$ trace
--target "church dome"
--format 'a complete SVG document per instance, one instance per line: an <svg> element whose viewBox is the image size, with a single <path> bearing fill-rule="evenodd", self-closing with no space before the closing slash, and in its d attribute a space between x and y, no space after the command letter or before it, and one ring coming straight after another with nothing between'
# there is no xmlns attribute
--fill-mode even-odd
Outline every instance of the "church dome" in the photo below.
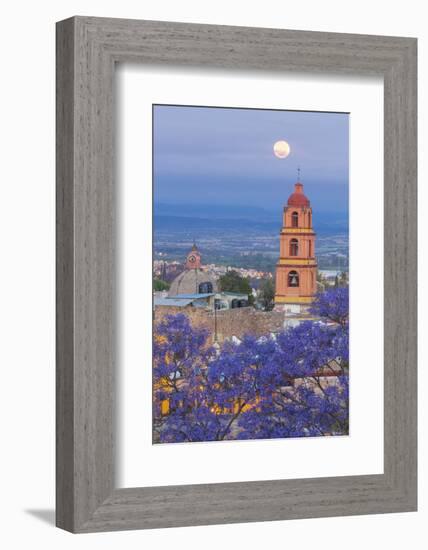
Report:
<svg viewBox="0 0 428 550"><path fill-rule="evenodd" d="M295 185L295 189L288 199L287 204L288 206L303 207L309 207L310 203L309 199L304 195L303 190L303 184L298 181Z"/></svg>
<svg viewBox="0 0 428 550"><path fill-rule="evenodd" d="M181 294L201 294L217 292L218 290L217 282L214 276L210 273L202 269L187 269L175 278L171 284L168 294L169 297Z"/></svg>

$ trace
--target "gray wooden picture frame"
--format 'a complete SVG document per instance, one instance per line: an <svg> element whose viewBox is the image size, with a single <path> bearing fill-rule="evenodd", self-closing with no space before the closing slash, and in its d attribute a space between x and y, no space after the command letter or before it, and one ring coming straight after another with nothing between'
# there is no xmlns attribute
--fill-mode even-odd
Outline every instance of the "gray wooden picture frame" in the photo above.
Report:
<svg viewBox="0 0 428 550"><path fill-rule="evenodd" d="M57 526L73 532L87 532L348 515L414 511L417 506L417 435L416 262L417 70L416 39L409 38L328 33L82 17L74 17L57 23L57 405L56 488ZM341 477L118 489L114 485L115 449L115 374L115 216L114 147L114 71L116 62L127 62L274 72L290 71L383 76L384 82L384 343L384 474Z"/></svg>

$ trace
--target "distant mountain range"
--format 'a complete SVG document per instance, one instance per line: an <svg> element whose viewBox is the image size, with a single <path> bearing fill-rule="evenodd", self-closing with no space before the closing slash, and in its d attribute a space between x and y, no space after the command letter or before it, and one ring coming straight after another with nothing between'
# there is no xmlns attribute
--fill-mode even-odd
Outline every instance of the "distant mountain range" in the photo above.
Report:
<svg viewBox="0 0 428 550"><path fill-rule="evenodd" d="M174 205L162 203L154 204L154 211L156 216L199 217L213 219L251 219L255 217L264 221L272 219L272 216L278 215L278 211L271 211L255 206L228 205L210 204L188 204Z"/></svg>
<svg viewBox="0 0 428 550"><path fill-rule="evenodd" d="M154 205L154 232L193 232L197 234L202 231L240 231L247 233L277 234L281 226L281 211L265 209L253 206L243 206L196 204L173 205L161 203ZM348 233L349 224L347 212L313 212L314 230L320 234L327 235L342 233Z"/></svg>

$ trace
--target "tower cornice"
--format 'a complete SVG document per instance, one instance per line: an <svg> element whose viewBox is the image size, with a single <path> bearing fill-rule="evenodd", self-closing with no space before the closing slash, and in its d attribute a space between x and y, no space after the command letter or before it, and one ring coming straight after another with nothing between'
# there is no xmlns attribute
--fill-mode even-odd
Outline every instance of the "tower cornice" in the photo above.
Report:
<svg viewBox="0 0 428 550"><path fill-rule="evenodd" d="M284 234L284 235L288 234L292 235L294 234L311 236L315 236L316 234L313 229L309 228L289 228L283 227L280 232L280 234Z"/></svg>
<svg viewBox="0 0 428 550"><path fill-rule="evenodd" d="M287 257L283 257L278 260L277 266L288 266L311 267L317 267L317 262L315 257L311 258L301 258Z"/></svg>

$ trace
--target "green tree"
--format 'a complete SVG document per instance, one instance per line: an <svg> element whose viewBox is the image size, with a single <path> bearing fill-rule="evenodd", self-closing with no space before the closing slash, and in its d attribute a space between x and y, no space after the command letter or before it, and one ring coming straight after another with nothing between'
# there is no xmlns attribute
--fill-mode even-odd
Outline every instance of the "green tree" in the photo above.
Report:
<svg viewBox="0 0 428 550"><path fill-rule="evenodd" d="M252 294L252 289L248 278L242 277L236 270L231 270L224 275L219 278L219 287L221 291L230 292L234 292L248 295L248 301L251 306L254 302L254 298Z"/></svg>
<svg viewBox="0 0 428 550"><path fill-rule="evenodd" d="M348 273L344 271L340 274L339 286L342 287L347 287L349 284L348 277Z"/></svg>
<svg viewBox="0 0 428 550"><path fill-rule="evenodd" d="M317 271L316 279L318 283L325 284L326 282L326 280L323 274L319 271Z"/></svg>
<svg viewBox="0 0 428 550"><path fill-rule="evenodd" d="M274 282L272 278L268 278L263 280L260 286L259 293L259 301L265 311L270 311L274 308L275 287Z"/></svg>
<svg viewBox="0 0 428 550"><path fill-rule="evenodd" d="M153 281L153 285L154 291L159 291L168 290L170 287L170 285L166 282L160 279L156 279L156 277Z"/></svg>

